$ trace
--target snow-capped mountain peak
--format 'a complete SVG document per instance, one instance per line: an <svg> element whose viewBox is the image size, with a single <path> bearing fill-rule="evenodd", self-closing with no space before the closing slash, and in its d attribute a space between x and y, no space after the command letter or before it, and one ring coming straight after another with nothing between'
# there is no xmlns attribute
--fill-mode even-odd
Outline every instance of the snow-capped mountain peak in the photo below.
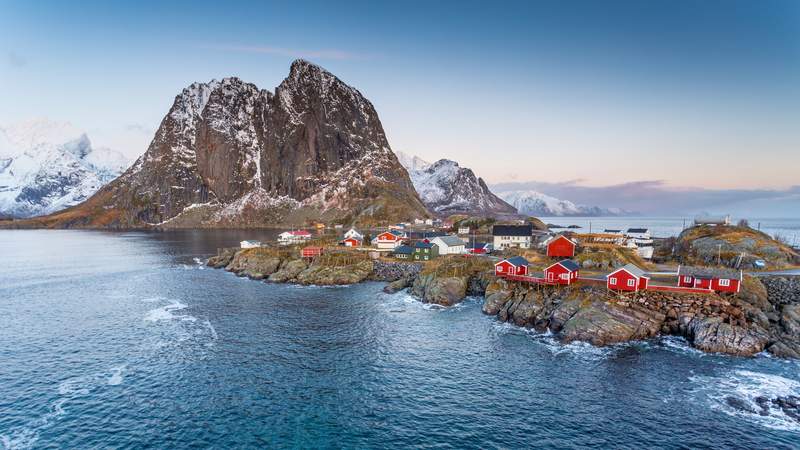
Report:
<svg viewBox="0 0 800 450"><path fill-rule="evenodd" d="M443 215L460 213L496 215L501 214L515 214L516 210L490 191L483 180L475 175L471 169L460 167L458 163L447 159L443 159L431 164L415 156L411 156L400 152L396 152L399 161L408 171L412 182L423 203L431 210Z"/></svg>
<svg viewBox="0 0 800 450"><path fill-rule="evenodd" d="M127 165L126 157L108 148L94 148L87 134L66 122L57 122L45 119L38 119L0 128L0 216L25 217L50 213L76 204L84 200L123 171Z"/></svg>
<svg viewBox="0 0 800 450"><path fill-rule="evenodd" d="M588 206L578 205L570 201L559 199L537 191L531 190L517 190L502 192L498 194L504 200L515 207L522 214L533 216L610 216L627 214L627 212L616 208L612 209L601 208L596 206Z"/></svg>
<svg viewBox="0 0 800 450"><path fill-rule="evenodd" d="M410 155L405 153L401 151L395 151L395 155L397 156L398 160L403 167L409 172L419 170L424 170L428 168L431 164L415 155Z"/></svg>

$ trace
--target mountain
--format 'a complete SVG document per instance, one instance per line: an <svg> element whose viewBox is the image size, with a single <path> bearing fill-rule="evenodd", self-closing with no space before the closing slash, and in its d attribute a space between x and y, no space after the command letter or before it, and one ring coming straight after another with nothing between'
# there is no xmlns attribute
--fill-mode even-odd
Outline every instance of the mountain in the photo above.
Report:
<svg viewBox="0 0 800 450"><path fill-rule="evenodd" d="M94 147L87 135L70 124L40 119L0 128L0 217L22 218L52 213L77 204L87 199L99 189L122 173L129 163L122 154L109 149Z"/></svg>
<svg viewBox="0 0 800 450"><path fill-rule="evenodd" d="M633 213L623 210L614 208L610 209L591 206L576 205L576 204L567 200L561 200L533 190L518 190L516 191L508 191L499 193L499 196L518 210L520 214L532 216L610 216L629 215Z"/></svg>
<svg viewBox="0 0 800 450"><path fill-rule="evenodd" d="M274 94L234 77L207 83L194 83L179 94L161 123L148 149L124 174L78 206L24 225L63 227L244 227L278 225L298 225L317 220L372 222L427 217L428 212L415 192L407 173L392 152L374 107L361 93L318 66L302 60L292 62L289 75L276 89Z"/></svg>
<svg viewBox="0 0 800 450"><path fill-rule="evenodd" d="M416 157L401 154L400 159L408 171L412 182L423 203L432 211L441 215L447 215L460 213L486 215L516 214L515 208L493 194L482 179L476 176L471 169L460 167L458 163L452 160L442 159L432 164L426 162Z"/></svg>
<svg viewBox="0 0 800 450"><path fill-rule="evenodd" d="M418 157L413 155L409 155L403 152L399 151L395 151L395 155L396 155L400 163L409 171L423 170L428 168L432 164Z"/></svg>

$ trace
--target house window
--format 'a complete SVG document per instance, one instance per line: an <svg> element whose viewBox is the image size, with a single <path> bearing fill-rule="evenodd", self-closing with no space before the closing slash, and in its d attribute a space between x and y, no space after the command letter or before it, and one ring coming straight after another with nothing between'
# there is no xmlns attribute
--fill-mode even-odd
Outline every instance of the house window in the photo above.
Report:
<svg viewBox="0 0 800 450"><path fill-rule="evenodd" d="M633 279L629 279L627 282L628 287L634 287L635 285L635 280Z"/></svg>
<svg viewBox="0 0 800 450"><path fill-rule="evenodd" d="M565 280L569 278L569 274L562 274L561 273L560 278Z"/></svg>
<svg viewBox="0 0 800 450"><path fill-rule="evenodd" d="M430 258L427 256L428 255L424 256L424 260L428 260Z"/></svg>
<svg viewBox="0 0 800 450"><path fill-rule="evenodd" d="M691 282L691 277L689 276L685 276L684 278L684 282L689 283L687 282Z"/></svg>
<svg viewBox="0 0 800 450"><path fill-rule="evenodd" d="M503 271L503 266L498 266L497 271L499 272L503 272L504 270Z"/></svg>
<svg viewBox="0 0 800 450"><path fill-rule="evenodd" d="M719 281L719 285L722 287L729 287L730 285L730 280L728 279L720 279Z"/></svg>
<svg viewBox="0 0 800 450"><path fill-rule="evenodd" d="M613 277L609 278L609 284L611 285L615 285L617 284L617 280L616 277Z"/></svg>

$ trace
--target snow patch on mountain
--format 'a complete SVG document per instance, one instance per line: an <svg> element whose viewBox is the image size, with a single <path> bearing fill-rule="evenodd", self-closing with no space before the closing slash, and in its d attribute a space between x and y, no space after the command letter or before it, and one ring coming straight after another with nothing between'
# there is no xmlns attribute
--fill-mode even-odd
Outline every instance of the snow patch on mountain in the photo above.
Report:
<svg viewBox="0 0 800 450"><path fill-rule="evenodd" d="M432 164L414 155L410 155L400 151L395 151L395 155L402 166L406 168L408 172L420 170L425 170Z"/></svg>
<svg viewBox="0 0 800 450"><path fill-rule="evenodd" d="M529 190L517 190L513 191L500 192L498 195L504 200L516 208L520 214L532 216L614 216L631 214L629 212L616 208L602 208L595 206L590 206L578 205L570 201L556 198L537 191Z"/></svg>
<svg viewBox="0 0 800 450"><path fill-rule="evenodd" d="M515 214L516 210L490 191L483 180L475 175L471 169L460 167L458 163L451 160L443 159L431 164L415 156L411 156L400 152L395 152L400 162L407 170L415 189L423 202L430 210L443 214L465 213L494 215L499 214Z"/></svg>
<svg viewBox="0 0 800 450"><path fill-rule="evenodd" d="M122 154L107 148L95 148L85 133L66 122L57 122L44 119L38 119L7 126L0 126L0 217L28 217L51 213L76 204L88 198L101 187L115 178L127 167L128 161Z"/></svg>

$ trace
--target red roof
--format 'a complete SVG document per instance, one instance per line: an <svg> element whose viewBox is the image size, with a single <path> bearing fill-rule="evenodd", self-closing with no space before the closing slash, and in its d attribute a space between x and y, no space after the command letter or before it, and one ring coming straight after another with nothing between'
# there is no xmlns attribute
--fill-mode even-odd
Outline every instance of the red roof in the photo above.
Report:
<svg viewBox="0 0 800 450"><path fill-rule="evenodd" d="M292 235L297 236L310 236L311 234L311 233L305 230L298 230L296 231L292 231L288 232Z"/></svg>

